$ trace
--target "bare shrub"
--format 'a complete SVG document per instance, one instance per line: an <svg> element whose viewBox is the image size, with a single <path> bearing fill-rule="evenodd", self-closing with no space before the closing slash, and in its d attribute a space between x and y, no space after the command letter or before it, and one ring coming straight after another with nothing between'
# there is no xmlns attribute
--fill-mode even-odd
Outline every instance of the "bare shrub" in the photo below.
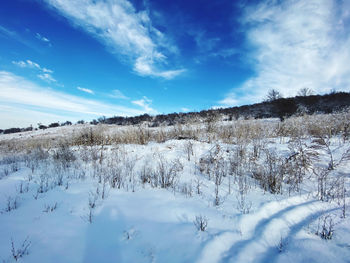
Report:
<svg viewBox="0 0 350 263"><path fill-rule="evenodd" d="M219 121L220 115L214 112L209 112L205 120L205 124L206 130L207 133L211 133L215 131L215 129L217 126L217 122Z"/></svg>
<svg viewBox="0 0 350 263"><path fill-rule="evenodd" d="M33 196L34 200L37 200L39 196L39 192L38 191L34 193Z"/></svg>
<svg viewBox="0 0 350 263"><path fill-rule="evenodd" d="M248 198L246 198L248 191L250 187L249 185L247 176L242 175L238 177L238 192L237 197L236 197L238 202L237 207L239 211L243 214L248 214L250 211L252 204L251 202L246 200Z"/></svg>
<svg viewBox="0 0 350 263"><path fill-rule="evenodd" d="M93 159L92 157L93 153L92 153L95 148L92 147L88 148L88 146L84 145L81 148L80 146L79 153L80 159L85 163L87 163ZM97 159L96 157L95 161ZM96 155L97 157L97 154Z"/></svg>
<svg viewBox="0 0 350 263"><path fill-rule="evenodd" d="M153 173L152 168L147 165L147 163L144 163L142 167L141 166L140 177L141 182L144 186L144 184L151 184L152 180L152 177Z"/></svg>
<svg viewBox="0 0 350 263"><path fill-rule="evenodd" d="M257 137L252 139L252 147L253 145L252 154L252 159L255 160L259 159L260 157L261 152L265 149L267 144L266 139L261 138Z"/></svg>
<svg viewBox="0 0 350 263"><path fill-rule="evenodd" d="M49 152L39 145L38 145L30 151L30 152L27 159L27 167L29 167L34 173L35 166L37 166L39 162L45 160L49 158Z"/></svg>
<svg viewBox="0 0 350 263"><path fill-rule="evenodd" d="M346 207L347 209L346 202L346 191L347 193L345 186L345 178L343 177L340 184L341 184L341 198L342 214L341 216L344 220L346 217Z"/></svg>
<svg viewBox="0 0 350 263"><path fill-rule="evenodd" d="M96 127L92 127L84 129L78 135L73 138L73 145L80 145L91 146L105 144L106 138L103 128L100 126Z"/></svg>
<svg viewBox="0 0 350 263"><path fill-rule="evenodd" d="M24 187L23 181L21 181L19 185L17 190L19 194L27 193L29 190L29 186L28 182Z"/></svg>
<svg viewBox="0 0 350 263"><path fill-rule="evenodd" d="M192 197L193 190L192 188L192 184L190 183L182 183L180 186L180 190L182 194L183 194L187 197Z"/></svg>
<svg viewBox="0 0 350 263"><path fill-rule="evenodd" d="M223 179L226 174L226 169L224 161L221 158L221 160L215 163L214 174L215 192L215 200L214 204L217 206L220 205L220 200L221 202L219 195L219 188L223 181Z"/></svg>
<svg viewBox="0 0 350 263"><path fill-rule="evenodd" d="M89 192L88 205L88 214L82 218L86 220L91 224L93 222L94 210L96 208L98 199L99 197L99 189L97 186L96 192L91 191Z"/></svg>
<svg viewBox="0 0 350 263"><path fill-rule="evenodd" d="M172 162L171 163L166 161L162 156L159 156L158 164L156 169L152 178L153 184L154 185L158 185L162 188L166 188L175 187L177 183L177 175L183 168L183 167L179 160L176 160Z"/></svg>
<svg viewBox="0 0 350 263"><path fill-rule="evenodd" d="M202 232L206 231L208 224L208 218L204 216L200 215L198 215L197 217L196 215L194 222L193 222L195 226L198 231L202 231Z"/></svg>
<svg viewBox="0 0 350 263"><path fill-rule="evenodd" d="M211 180L212 179L213 169L214 166L217 161L222 158L221 155L221 149L219 145L218 144L213 147L213 148L209 150L208 154L200 158L199 163L199 171L204 174L207 175L209 180Z"/></svg>
<svg viewBox="0 0 350 263"><path fill-rule="evenodd" d="M224 178L227 174L227 165L222 155L222 151L220 146L217 144L209 151L207 155L201 158L199 162L199 166L200 172L205 174L207 175L209 180L213 179L215 185L214 188L215 199L214 203L217 207L220 203L219 190L220 186L222 183Z"/></svg>
<svg viewBox="0 0 350 263"><path fill-rule="evenodd" d="M144 145L153 140L155 140L153 133L150 129L144 126L140 125L136 127L130 126L129 125L126 129L122 129L112 135L110 141L116 144L137 144Z"/></svg>
<svg viewBox="0 0 350 263"><path fill-rule="evenodd" d="M246 200L246 196L250 187L249 179L246 173L249 169L249 164L247 161L247 148L245 144L239 144L235 149L229 156L229 177L228 175L229 183L229 195L231 192L231 178L233 174L234 181L238 186L238 192L236 198L238 202L237 207L239 211L243 214L249 213L252 204Z"/></svg>
<svg viewBox="0 0 350 263"><path fill-rule="evenodd" d="M136 162L136 156L134 159L130 157L125 157L124 159L125 175L131 185L132 190L134 193L137 182L136 182L134 170Z"/></svg>
<svg viewBox="0 0 350 263"><path fill-rule="evenodd" d="M19 169L19 163L17 162L12 163L10 164L10 168L12 173L17 172Z"/></svg>
<svg viewBox="0 0 350 263"><path fill-rule="evenodd" d="M293 191L300 191L300 185L307 173L307 172L311 170L314 162L318 160L318 154L315 150L310 147L299 137L289 140L288 147L290 152L289 156L286 160L285 166L286 172L286 176L285 181L289 186L289 193Z"/></svg>
<svg viewBox="0 0 350 263"><path fill-rule="evenodd" d="M17 261L21 258L25 257L24 256L29 254L29 250L31 243L29 240L29 237L28 237L23 241L22 246L16 249L15 246L13 239L11 239L11 253L14 260Z"/></svg>
<svg viewBox="0 0 350 263"><path fill-rule="evenodd" d="M67 142L61 142L58 148L54 150L53 155L54 160L61 162L64 167L68 167L70 164L72 162L76 160L75 154L74 153L70 147Z"/></svg>
<svg viewBox="0 0 350 263"><path fill-rule="evenodd" d="M1 170L3 171L0 173L0 179L1 179L8 176L9 175L9 171L8 167L5 167Z"/></svg>
<svg viewBox="0 0 350 263"><path fill-rule="evenodd" d="M16 195L14 198L10 196L7 199L6 203L5 212L9 212L18 208L18 198Z"/></svg>
<svg viewBox="0 0 350 263"><path fill-rule="evenodd" d="M344 189L343 176L330 176L332 175L336 175L337 172L336 169L337 168L344 163L350 160L350 146L342 147L346 149L339 154L337 154L337 158L335 158L335 150L333 150L331 146L332 142L330 137L327 136L319 137L313 140L312 148L319 150L324 150L329 158L328 163L326 167L320 166L314 167L312 171L315 176L317 180L318 192L318 196L320 200L324 201L328 201L336 199L341 200L343 196ZM338 146L337 151L341 150Z"/></svg>
<svg viewBox="0 0 350 263"><path fill-rule="evenodd" d="M285 251L287 244L287 240L281 236L281 237L277 245L276 246L278 252L281 253Z"/></svg>
<svg viewBox="0 0 350 263"><path fill-rule="evenodd" d="M201 188L203 184L202 179L201 181L200 177L197 176L195 179L195 182L196 192L199 196L201 193Z"/></svg>
<svg viewBox="0 0 350 263"><path fill-rule="evenodd" d="M277 156L275 152L268 150L263 151L265 154L264 165L260 165L256 166L253 170L253 178L259 181L260 184L265 191L268 191L274 194L282 193L282 185L285 173L285 166L284 159Z"/></svg>
<svg viewBox="0 0 350 263"><path fill-rule="evenodd" d="M317 136L318 137L311 142L313 143L312 148L313 148L317 150L325 150L327 154L329 157L328 169L332 171L335 167L333 152L331 148L331 135L323 135L321 134Z"/></svg>
<svg viewBox="0 0 350 263"><path fill-rule="evenodd" d="M89 193L88 206L93 209L96 207L96 203L98 199L99 195L99 194L98 190L99 191L98 189L95 193L91 191Z"/></svg>
<svg viewBox="0 0 350 263"><path fill-rule="evenodd" d="M138 231L133 228L131 228L131 229L123 231L123 239L126 240L131 240L136 237L139 233Z"/></svg>
<svg viewBox="0 0 350 263"><path fill-rule="evenodd" d="M126 176L122 166L119 164L117 164L109 168L108 172L109 174L110 186L113 188L121 189L125 182Z"/></svg>
<svg viewBox="0 0 350 263"><path fill-rule="evenodd" d="M331 240L333 238L334 232L334 224L335 226L333 219L331 215L326 215L326 216L319 218L317 231L316 232L315 234L319 236L323 239L327 240Z"/></svg>
<svg viewBox="0 0 350 263"><path fill-rule="evenodd" d="M236 181L237 183L237 178L243 176L245 168L246 170L248 165L247 160L247 148L245 144L238 144L233 151L230 152L229 161L228 159L229 170L229 174L234 176L235 183Z"/></svg>
<svg viewBox="0 0 350 263"><path fill-rule="evenodd" d="M194 153L193 150L193 143L191 141L187 141L184 146L185 147L184 151L187 156L187 160L190 161L191 159L191 155L192 157Z"/></svg>
<svg viewBox="0 0 350 263"><path fill-rule="evenodd" d="M331 170L326 169L321 167L318 167L313 169L313 173L315 174L317 181L317 187L318 192L317 193L317 197L322 201L329 201L338 200L339 205L345 197L345 190L346 192L344 181L344 175L340 175L340 174L332 176L331 175L335 173Z"/></svg>
<svg viewBox="0 0 350 263"><path fill-rule="evenodd" d="M53 205L45 205L44 208L43 212L49 213L47 212L52 212L57 209L57 207L58 205L56 201Z"/></svg>
<svg viewBox="0 0 350 263"><path fill-rule="evenodd" d="M48 191L49 189L49 177L46 173L42 173L39 177L38 185L39 184L37 191L39 193L44 193Z"/></svg>

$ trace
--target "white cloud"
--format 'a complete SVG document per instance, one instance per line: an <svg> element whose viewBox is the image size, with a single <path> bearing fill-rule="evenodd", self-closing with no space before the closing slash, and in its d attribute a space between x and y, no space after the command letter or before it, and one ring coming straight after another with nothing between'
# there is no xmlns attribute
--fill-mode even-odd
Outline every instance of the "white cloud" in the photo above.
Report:
<svg viewBox="0 0 350 263"><path fill-rule="evenodd" d="M47 73L44 73L36 75L41 79L47 82L56 82L56 79L53 78L51 74Z"/></svg>
<svg viewBox="0 0 350 263"><path fill-rule="evenodd" d="M12 61L13 64L22 68L27 68L34 69L40 72L37 76L41 79L47 82L57 82L53 77L52 75L53 71L44 67L41 67L39 64L34 62L30 60L25 60L27 61Z"/></svg>
<svg viewBox="0 0 350 263"><path fill-rule="evenodd" d="M93 93L95 92L90 89L79 87L77 87L77 89L86 93L93 94L95 94Z"/></svg>
<svg viewBox="0 0 350 263"><path fill-rule="evenodd" d="M129 99L128 97L123 94L120 90L116 89L114 90L112 90L110 94L108 96L112 98L119 99Z"/></svg>
<svg viewBox="0 0 350 263"><path fill-rule="evenodd" d="M49 119L52 121L64 121L67 117L78 119L84 118L88 120L102 116L115 116L113 115L126 116L137 115L154 110L149 107L150 102L151 101L144 97L144 105L141 110L127 107L113 105L98 101L82 98L39 86L21 77L9 72L4 71L0 71L0 105L9 109L16 108L17 110L9 113L8 117L4 118L4 114L0 114L0 124L3 128L10 127L9 124L5 120L11 117L15 123L23 119L23 115L16 113L22 110L27 113L30 110L34 110L43 114L49 114L54 115ZM62 116L62 119L55 119L57 116ZM22 125L18 124L19 126L23 126L27 125L25 121ZM138 103L133 104L141 106L142 102ZM27 122L32 121L30 118Z"/></svg>
<svg viewBox="0 0 350 263"><path fill-rule="evenodd" d="M147 59L141 57L136 60L134 67L134 71L139 72L137 73L143 76L146 76L161 77L165 79L171 79L179 75L184 72L185 72L185 69L175 70L161 71L157 71L154 66L154 64Z"/></svg>
<svg viewBox="0 0 350 263"><path fill-rule="evenodd" d="M13 64L22 68L28 68L37 69L41 70L41 69L40 65L30 60L25 60L27 61L12 61Z"/></svg>
<svg viewBox="0 0 350 263"><path fill-rule="evenodd" d="M151 100L145 96L143 96L143 98L139 100L132 101L133 104L140 106L143 110L144 112L152 114L156 114L157 112L157 111L149 106L152 104L152 100Z"/></svg>
<svg viewBox="0 0 350 263"><path fill-rule="evenodd" d="M35 35L37 39L41 40L42 41L48 43L50 43L50 40L47 38L38 33L35 34L37 35Z"/></svg>
<svg viewBox="0 0 350 263"><path fill-rule="evenodd" d="M176 47L170 44L162 33L153 26L147 11L141 11L137 12L131 3L126 0L107 0L103 1L87 0L46 0L46 2L71 21L75 25L82 28L111 48L113 52L119 54L124 59L126 58L134 64L133 69L138 74L146 76L160 77L168 79L173 78L183 72L183 70L163 70L168 62L165 53L170 54L176 51Z"/></svg>
<svg viewBox="0 0 350 263"><path fill-rule="evenodd" d="M19 62L15 61L12 61L13 64L22 68L24 68L28 66L26 62L22 61L17 61Z"/></svg>
<svg viewBox="0 0 350 263"><path fill-rule="evenodd" d="M334 0L294 0L276 1L262 1L257 4L246 7L245 13L242 20L242 25L245 29L249 47L253 48L249 58L256 72L253 77L249 79L238 88L232 90L220 103L227 106L256 102L261 101L270 89L277 89L285 96L294 96L299 89L306 87L312 89L317 93L323 93L328 92L332 89L339 90L349 90L350 84L350 51L349 16L350 6L345 1L341 2Z"/></svg>
<svg viewBox="0 0 350 263"><path fill-rule="evenodd" d="M216 52L210 54L210 56L215 57L221 57L225 59L233 56L238 54L239 52L239 50L234 48L226 48L228 49L223 49L219 50Z"/></svg>

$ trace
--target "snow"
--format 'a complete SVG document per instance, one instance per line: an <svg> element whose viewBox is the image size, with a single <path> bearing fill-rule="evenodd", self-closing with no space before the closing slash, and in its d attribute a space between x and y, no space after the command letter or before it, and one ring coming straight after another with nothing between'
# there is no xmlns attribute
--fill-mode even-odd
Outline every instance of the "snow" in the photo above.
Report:
<svg viewBox="0 0 350 263"><path fill-rule="evenodd" d="M288 192L285 184L283 194L272 194L264 190L251 177L245 199L251 206L248 214L242 214L238 206L239 190L237 183L229 182L226 176L219 189L220 204L215 206L214 182L198 170L199 160L219 146L222 158L227 158L237 146L232 144L182 140L169 140L163 143L151 142L145 145L128 144L103 146L103 161L84 161L81 156L84 151L101 150L98 145L85 149L79 146L71 148L77 158L67 168L51 157L36 162L30 153L20 153L29 156L29 160L18 159L19 171L11 171L9 164L0 161L0 171L10 168L9 175L0 177L0 261L13 262L11 240L17 250L27 238L30 242L29 250L18 261L23 262L236 262L350 262L350 224L348 218L341 219L341 205L336 202L322 202L317 197L317 186L311 172L306 177L299 192ZM155 170L162 161L169 166L175 163L182 166L176 177L178 187L161 188L141 183L140 174L145 167ZM4 144L9 141L25 141L46 136L56 140L86 127L60 127L55 129L1 137L0 142ZM102 199L103 182L99 182L99 174L109 174L111 164L119 165L129 176L121 189L105 186L105 197ZM334 238L325 241L315 234L320 221L326 215L331 215L335 223ZM283 156L287 155L289 138L267 138L265 143L269 150ZM347 146L338 138L333 138L334 159L339 160ZM197 231L194 221L199 214L208 218L208 226L205 232ZM339 172L347 174L345 186L349 186L349 162L339 165ZM319 167L328 164L328 154L320 149ZM46 178L47 185L42 193L37 193L41 178ZM6 211L9 200L16 200L18 207L10 211ZM193 154L187 159L186 146L190 141L193 145ZM60 186L55 183L59 175L63 175L63 182ZM196 193L196 180L200 181L200 194ZM95 200L95 208L89 209L89 200ZM36 164L33 173L27 162ZM190 187L191 193L185 193L182 187ZM253 146L248 143L247 148L250 152ZM4 158L11 153L3 152ZM89 215L91 210L92 214L91 221Z"/></svg>

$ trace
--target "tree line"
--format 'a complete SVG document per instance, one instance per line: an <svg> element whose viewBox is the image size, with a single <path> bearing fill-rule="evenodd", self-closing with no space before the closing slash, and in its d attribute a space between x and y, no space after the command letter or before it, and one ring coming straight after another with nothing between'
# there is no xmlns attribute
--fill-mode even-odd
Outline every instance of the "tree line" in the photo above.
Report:
<svg viewBox="0 0 350 263"><path fill-rule="evenodd" d="M147 122L150 127L157 127L161 125L170 126L177 124L191 123L196 120L200 120L221 119L225 121L231 121L240 118L253 118L257 119L266 118L278 118L282 121L286 118L298 114L332 113L341 111L350 107L350 93L346 92L334 92L324 95L313 95L310 89L305 88L300 90L296 97L284 98L281 93L276 90L270 90L263 102L244 106L223 108L204 110L196 112L161 114L154 116L148 114L144 114L137 116L126 117L120 116L106 117L102 116L89 122L82 120L77 121L76 124L80 124L89 123L93 125L102 124L119 125L123 126L128 125L136 125ZM34 130L39 129L43 130L48 128L52 128L61 126L72 125L72 122L68 121L62 123L56 122L46 125L39 123L37 128L30 127L24 128L10 128L4 130L0 129L0 133L7 134Z"/></svg>

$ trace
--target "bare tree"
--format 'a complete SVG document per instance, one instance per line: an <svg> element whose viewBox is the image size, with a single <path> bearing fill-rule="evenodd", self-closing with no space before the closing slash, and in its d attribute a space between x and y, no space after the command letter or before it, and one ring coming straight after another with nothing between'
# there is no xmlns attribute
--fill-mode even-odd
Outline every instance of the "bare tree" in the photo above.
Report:
<svg viewBox="0 0 350 263"><path fill-rule="evenodd" d="M272 89L268 91L268 93L266 97L266 101L270 101L268 102L274 101L283 97L281 93L275 89Z"/></svg>
<svg viewBox="0 0 350 263"><path fill-rule="evenodd" d="M313 90L309 88L303 87L305 88L301 88L297 93L297 96L309 96L314 94Z"/></svg>

